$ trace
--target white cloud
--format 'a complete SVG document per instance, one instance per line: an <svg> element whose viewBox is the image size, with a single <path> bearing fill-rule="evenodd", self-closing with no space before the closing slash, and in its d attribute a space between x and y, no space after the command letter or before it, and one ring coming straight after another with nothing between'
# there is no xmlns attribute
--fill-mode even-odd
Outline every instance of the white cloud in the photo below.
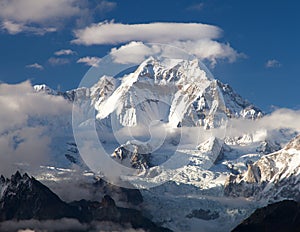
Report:
<svg viewBox="0 0 300 232"><path fill-rule="evenodd" d="M43 0L39 1L35 0L1 0L0 5L0 21L2 21L2 28L6 29L8 33L15 34L23 31L36 33L37 30L43 30L44 32L52 32L55 30L46 30L51 24L51 28L57 29L57 26L68 19L75 18L88 18L96 12L102 12L109 11L114 8L116 4L105 0L94 3L87 0Z"/></svg>
<svg viewBox="0 0 300 232"><path fill-rule="evenodd" d="M124 43L132 41L138 41L160 43L167 43L173 41L198 40L201 39L214 39L220 37L222 31L218 27L210 25L198 23L163 23L133 24L125 24L110 22L104 22L97 24L92 24L91 26L75 31L76 39L72 41L74 43L87 45L114 44Z"/></svg>
<svg viewBox="0 0 300 232"><path fill-rule="evenodd" d="M14 163L26 163L33 166L48 163L51 152L49 147L51 143L51 137L48 132L52 129L39 121L38 117L41 120L46 118L55 116L57 121L62 116L70 114L73 106L61 97L48 95L40 93L36 93L30 83L28 81L16 85L4 84L0 84L0 103L1 107L0 116L0 169L3 174L10 174L15 171Z"/></svg>
<svg viewBox="0 0 300 232"><path fill-rule="evenodd" d="M32 68L42 70L45 68L43 66L37 63L33 63L33 64L26 65L26 68Z"/></svg>
<svg viewBox="0 0 300 232"><path fill-rule="evenodd" d="M52 57L48 59L48 61L51 65L55 66L60 65L64 65L70 63L70 60L66 58L58 58Z"/></svg>
<svg viewBox="0 0 300 232"><path fill-rule="evenodd" d="M265 65L266 68L272 68L281 67L281 64L278 60L274 59L270 59L272 60L268 60Z"/></svg>
<svg viewBox="0 0 300 232"><path fill-rule="evenodd" d="M77 63L84 63L84 64L89 66L98 67L98 62L102 59L98 57L94 57L86 56L88 57L83 57L77 60Z"/></svg>
<svg viewBox="0 0 300 232"><path fill-rule="evenodd" d="M54 54L57 56L68 55L72 55L76 54L76 52L70 49L61 49L63 50L56 51Z"/></svg>

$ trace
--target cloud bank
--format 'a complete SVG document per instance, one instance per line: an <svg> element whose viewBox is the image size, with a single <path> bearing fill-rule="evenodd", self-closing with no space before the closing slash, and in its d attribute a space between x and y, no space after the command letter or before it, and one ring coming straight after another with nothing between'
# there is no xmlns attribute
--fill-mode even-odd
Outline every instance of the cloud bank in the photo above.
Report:
<svg viewBox="0 0 300 232"><path fill-rule="evenodd" d="M94 221L89 224L84 224L79 222L78 220L74 219L63 218L58 220L48 220L40 221L33 219L29 220L15 221L7 221L0 223L0 228L2 232L9 232L13 231L24 232L50 232L57 231L55 232L75 231L73 232L79 231L102 232L120 231L127 232L146 232L142 229L135 229L129 224L124 224L120 225L120 224L108 221L98 222L99 221Z"/></svg>
<svg viewBox="0 0 300 232"><path fill-rule="evenodd" d="M233 62L239 57L244 56L236 51L227 43L222 43L215 40L222 36L222 30L218 27L211 25L196 23L160 23L160 22L144 24L122 24L111 21L97 24L93 24L83 29L75 30L75 38L72 42L77 44L86 45L91 45L124 44L117 48L113 48L111 52L116 62L123 63L137 63L142 61L146 56L155 55L160 44L167 44L184 50L202 60L208 60L213 65L217 64L217 60L228 60L229 62ZM148 44L146 43L155 43L155 45Z"/></svg>
<svg viewBox="0 0 300 232"><path fill-rule="evenodd" d="M254 134L260 131L264 131L269 132L279 131L283 129L288 129L294 131L292 132L300 133L300 110L294 110L282 108L276 110L270 114L266 115L263 117L254 121L245 119L233 119L229 121L226 133L229 136L240 136L244 134ZM285 138L280 138L283 139Z"/></svg>
<svg viewBox="0 0 300 232"><path fill-rule="evenodd" d="M49 161L51 152L49 147L52 139L48 132L52 129L49 126L43 123L43 119L50 117L56 117L56 121L61 115L66 115L71 113L71 104L61 97L48 95L41 93L36 93L30 83L28 81L16 85L0 84L0 103L1 107L0 116L0 168L1 174L5 174L9 175L15 171L15 165L19 163L27 164L31 166L39 165Z"/></svg>

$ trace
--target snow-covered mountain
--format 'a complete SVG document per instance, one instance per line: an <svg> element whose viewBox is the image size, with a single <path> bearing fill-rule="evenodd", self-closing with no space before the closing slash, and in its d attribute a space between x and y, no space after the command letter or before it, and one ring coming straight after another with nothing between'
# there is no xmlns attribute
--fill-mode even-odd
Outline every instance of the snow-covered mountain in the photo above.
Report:
<svg viewBox="0 0 300 232"><path fill-rule="evenodd" d="M65 92L55 91L44 85L37 85L33 88L38 92L43 92L47 94L63 96L64 98L81 106L89 107L90 106L96 110L97 125L99 137L105 134L103 142L113 144L105 146L114 157L114 151L119 147L132 148L136 146L138 151L142 150L144 155L148 155L159 142L136 144L132 139L128 140L118 137L116 141L107 141L107 133L113 134L117 130L124 127L135 128L141 127L144 133L149 133L148 125L157 121L159 126L164 125L170 128L187 127L194 128L198 127L206 129L224 127L224 129L229 118L240 118L255 119L262 116L262 112L257 108L233 91L231 87L216 80L212 76L198 60L162 59L156 59L151 57L139 65L135 71L118 78L103 76L90 88L83 87ZM67 150L66 157L74 163L76 159L82 164L77 152L71 155L72 151L77 151L77 148L70 148L71 141L67 141ZM153 156L151 164L146 166L154 166L168 159L157 156ZM197 146L205 140L203 138L187 149L197 151ZM174 145L180 141L172 136L165 139ZM177 147L169 148L164 145L165 150L170 150L172 154ZM139 163L147 157L139 155ZM150 148L146 151L142 146ZM133 154L133 148L129 151ZM149 139L149 135L144 140ZM141 167L139 164L134 166Z"/></svg>
<svg viewBox="0 0 300 232"><path fill-rule="evenodd" d="M254 163L248 165L248 168L246 172L235 176L231 174L225 186L225 191L226 195L238 197L239 196L250 197L254 197L258 199L271 200L290 199L299 200L300 198L299 187L300 175L300 136L297 136L281 150L264 156Z"/></svg>
<svg viewBox="0 0 300 232"><path fill-rule="evenodd" d="M90 88L81 88L65 92L65 93L53 90L45 85L35 85L34 88L37 92L43 92L54 95L61 95L70 100L79 99L86 97L90 98L91 102L97 111L97 119L101 120L114 114L122 126L134 126L140 123L148 123L154 120L162 120L168 123L174 127L181 126L202 126L206 128L212 128L220 126L225 119L238 117L255 119L262 116L262 112L256 107L234 92L230 86L214 79L202 66L197 59L193 60L167 59L155 59L151 57L140 64L140 65L134 72L127 74L120 78L115 78L107 76L103 76Z"/></svg>
<svg viewBox="0 0 300 232"><path fill-rule="evenodd" d="M168 59L159 60L151 57L140 64L135 72L125 75L119 82L114 78L105 76L101 77L99 82L90 89L92 102L98 112L97 117L100 120L105 118L114 116L122 126L135 126L139 124L145 124L157 120L169 123L172 127L185 126L202 126L206 128L210 128L219 127L225 119L235 117L252 118L254 119L263 115L261 111L235 93L230 86L224 84L214 79L202 68L197 59L190 61L186 60Z"/></svg>
<svg viewBox="0 0 300 232"><path fill-rule="evenodd" d="M294 196L299 188L298 177L299 136L287 145L288 141L296 135L294 131L288 130L269 131L263 127L256 131L244 132L237 134L226 133L227 123L232 119L254 121L264 117L262 111L236 93L230 86L214 79L198 60L163 59L151 57L140 64L135 70L120 77L102 76L91 87L83 87L65 92L54 91L43 85L33 87L38 92L63 97L84 110L95 111L94 118L83 118L79 125L89 125L95 119L98 137L109 156L122 165L139 169L139 175L129 180L133 186L144 188L141 192L144 198L143 209L152 216L154 221L175 231L198 231L200 227L205 231L217 231L221 225L225 232L233 228L256 208L262 205L257 201L266 196L270 201ZM80 155L80 150L73 138L70 119L68 119L69 130L64 130L64 135L52 140L53 153L58 161L56 165L70 168L75 166L80 169L88 169ZM62 125L54 119L47 119L59 129ZM255 196L252 200L235 197L248 197ZM161 166L166 161L167 165ZM224 221L228 222L224 227Z"/></svg>

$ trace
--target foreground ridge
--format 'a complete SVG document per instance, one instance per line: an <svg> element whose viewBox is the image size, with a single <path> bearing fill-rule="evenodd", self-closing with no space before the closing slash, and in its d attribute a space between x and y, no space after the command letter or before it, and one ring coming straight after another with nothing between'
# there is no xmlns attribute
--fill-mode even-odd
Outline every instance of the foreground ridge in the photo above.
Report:
<svg viewBox="0 0 300 232"><path fill-rule="evenodd" d="M113 199L109 195L105 195L101 201L102 202L82 200L69 203L63 201L47 187L38 181L33 177L29 177L25 172L22 176L18 170L10 179L1 176L0 183L1 194L0 205L0 221L2 222L14 220L19 220L17 221L34 219L39 220L56 220L66 218L75 219L82 223L88 224L94 221L99 222L111 222L119 224L121 228L122 225L128 223L134 228L141 228L150 231L171 231L169 230L158 226L142 215L140 211L133 209L118 207ZM91 227L87 231L93 228Z"/></svg>

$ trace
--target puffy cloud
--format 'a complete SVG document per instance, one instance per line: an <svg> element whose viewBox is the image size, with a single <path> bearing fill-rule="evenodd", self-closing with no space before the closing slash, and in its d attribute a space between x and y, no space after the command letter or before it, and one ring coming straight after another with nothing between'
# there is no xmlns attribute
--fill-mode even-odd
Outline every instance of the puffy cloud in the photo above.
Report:
<svg viewBox="0 0 300 232"><path fill-rule="evenodd" d="M66 58L60 58L52 57L48 59L48 61L51 65L55 66L60 65L64 65L70 63L70 60Z"/></svg>
<svg viewBox="0 0 300 232"><path fill-rule="evenodd" d="M77 4L78 0L45 0L41 1L31 0L2 0L0 10L0 17L18 22L24 22L37 23L44 22L47 20L55 18L66 18L80 13L80 9Z"/></svg>
<svg viewBox="0 0 300 232"><path fill-rule="evenodd" d="M274 59L270 59L272 60L268 60L265 65L266 68L272 68L281 67L281 64L278 60Z"/></svg>
<svg viewBox="0 0 300 232"><path fill-rule="evenodd" d="M89 18L94 12L99 11L104 12L109 11L115 7L115 3L103 0L96 3L92 3L87 0L45 0L41 1L31 0L1 0L0 5L0 19L2 22L2 28L6 30L9 33L14 34L22 32L31 32L35 34L41 34L41 31L46 32L51 32L55 31L53 26L56 26L64 20L76 17L77 18ZM47 25L52 25L51 31Z"/></svg>
<svg viewBox="0 0 300 232"><path fill-rule="evenodd" d="M49 134L50 129L47 124L42 123L44 118L56 116L56 121L61 116L71 114L72 105L61 97L48 95L40 93L36 93L30 83L31 82L26 82L15 85L0 84L0 103L1 107L0 118L0 166L1 174L10 174L15 171L14 165L17 163L25 163L33 166L47 163L49 161L51 137Z"/></svg>
<svg viewBox="0 0 300 232"><path fill-rule="evenodd" d="M122 64L129 64L133 63L133 64L142 62L147 56L157 54L155 53L160 52L160 49L154 45L152 46L145 45L144 43L140 42L129 42L131 43L122 46L118 48L113 48L110 53L110 54L113 58L114 62Z"/></svg>
<svg viewBox="0 0 300 232"><path fill-rule="evenodd" d="M205 39L203 40L192 41L176 42L172 43L172 46L173 45L180 48L197 57L202 60L208 60L213 64L211 65L215 65L217 61L217 59L226 59L230 62L234 62L238 57L243 57L246 55L242 54L241 54L236 51L228 44L221 43L213 40Z"/></svg>
<svg viewBox="0 0 300 232"><path fill-rule="evenodd" d="M88 57L83 57L77 60L77 63L84 63L84 64L89 66L98 67L98 62L102 59L98 57L94 57L86 56Z"/></svg>
<svg viewBox="0 0 300 232"><path fill-rule="evenodd" d="M178 55L179 59L181 54L186 53L193 55L201 60L208 60L213 67L217 63L217 59L227 60L230 62L234 62L238 57L242 57L243 55L236 52L229 44L225 44L210 40L200 40L198 41L191 41L181 42L177 41L169 43L170 46L167 46L159 44L145 44L141 42L131 42L118 48L111 49L110 54L113 58L114 62L122 64L136 64L141 62L148 57L163 54L167 55L168 53L171 57L175 57ZM175 46L178 49L170 49ZM178 51L180 54L176 54Z"/></svg>
<svg viewBox="0 0 300 232"><path fill-rule="evenodd" d="M2 27L1 25L2 29L3 29L7 30L9 34L15 34L20 33L23 29L24 31L24 25L11 22L12 21L5 21L2 23Z"/></svg>
<svg viewBox="0 0 300 232"><path fill-rule="evenodd" d="M45 68L43 66L37 63L33 63L33 64L26 65L26 68L32 68L42 70Z"/></svg>
<svg viewBox="0 0 300 232"><path fill-rule="evenodd" d="M76 38L73 43L88 45L103 44L115 44L124 43L132 41L139 41L156 43L167 43L173 41L195 40L204 39L214 39L220 37L221 29L215 26L198 23L163 23L133 24L125 24L110 22L105 22L97 24L92 24L91 26L75 31Z"/></svg>
<svg viewBox="0 0 300 232"><path fill-rule="evenodd" d="M61 49L63 50L56 51L54 54L57 56L68 55L72 55L76 54L76 52L70 49Z"/></svg>

